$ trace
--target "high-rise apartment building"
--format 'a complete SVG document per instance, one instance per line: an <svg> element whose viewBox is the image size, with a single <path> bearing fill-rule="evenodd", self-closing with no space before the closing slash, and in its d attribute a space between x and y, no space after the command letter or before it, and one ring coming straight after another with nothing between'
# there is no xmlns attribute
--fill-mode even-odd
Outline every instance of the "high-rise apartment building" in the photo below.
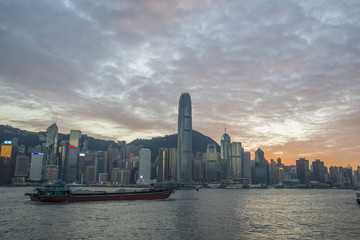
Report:
<svg viewBox="0 0 360 240"><path fill-rule="evenodd" d="M95 181L99 181L99 175L102 173L107 173L108 166L107 168L108 161L107 152L101 151L97 151L95 157L95 162L94 175Z"/></svg>
<svg viewBox="0 0 360 240"><path fill-rule="evenodd" d="M177 149L177 182L192 182L193 178L192 163L193 154L192 153L192 114L191 99L189 93L182 93L179 100L178 117L178 136Z"/></svg>
<svg viewBox="0 0 360 240"><path fill-rule="evenodd" d="M151 150L142 148L144 149L140 149L139 154L139 172L138 177L140 182L144 183L148 183L150 181L151 167Z"/></svg>

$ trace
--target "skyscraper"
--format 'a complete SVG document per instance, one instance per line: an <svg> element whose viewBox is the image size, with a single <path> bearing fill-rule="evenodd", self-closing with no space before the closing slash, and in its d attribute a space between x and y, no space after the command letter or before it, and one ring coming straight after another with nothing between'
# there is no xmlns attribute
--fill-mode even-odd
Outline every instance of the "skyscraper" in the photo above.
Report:
<svg viewBox="0 0 360 240"><path fill-rule="evenodd" d="M225 128L225 133L222 135L221 140L221 153L220 173L220 178L222 179L226 179L230 177L232 177L232 169L230 161L230 151L231 137L226 133L226 129Z"/></svg>
<svg viewBox="0 0 360 240"><path fill-rule="evenodd" d="M150 181L151 165L151 150L143 148L139 150L139 176L138 176L141 183L147 183Z"/></svg>
<svg viewBox="0 0 360 240"><path fill-rule="evenodd" d="M46 145L45 164L43 165L58 165L57 158L57 150L58 132L58 128L55 122L52 125L48 127L46 135Z"/></svg>
<svg viewBox="0 0 360 240"><path fill-rule="evenodd" d="M231 142L231 138L226 132L222 135L221 140L221 159L223 159L227 160L229 157L229 146Z"/></svg>
<svg viewBox="0 0 360 240"><path fill-rule="evenodd" d="M53 171L57 171L58 169L57 145L58 139L58 128L55 122L52 125L48 127L46 135L46 146L45 144L46 149L44 162L43 167L43 180L47 180L45 181L51 180L51 182L55 182L59 179L54 178L58 176L58 172L52 172L51 179L48 178L49 173L48 169L53 169Z"/></svg>
<svg viewBox="0 0 360 240"><path fill-rule="evenodd" d="M100 177L99 177L101 173L107 173L108 166L107 168L108 161L107 152L101 151L97 151L95 157L95 162L94 175L95 181L99 181L100 183Z"/></svg>
<svg viewBox="0 0 360 240"><path fill-rule="evenodd" d="M207 150L205 155L206 161L206 180L209 181L213 181L217 180L218 176L217 171L217 165L218 155L216 149L216 145L212 143L209 143L207 146Z"/></svg>
<svg viewBox="0 0 360 240"><path fill-rule="evenodd" d="M296 160L296 164L297 176L301 184L308 184L310 180L309 177L309 161L304 158L299 158L299 160Z"/></svg>
<svg viewBox="0 0 360 240"><path fill-rule="evenodd" d="M32 180L40 181L41 179L42 166L44 154L42 153L35 153L35 152L31 154L31 161L30 168L29 179Z"/></svg>
<svg viewBox="0 0 360 240"><path fill-rule="evenodd" d="M77 179L77 170L78 164L79 150L81 135L81 131L77 130L70 130L69 149L68 162L67 160L65 175L65 181L71 182L72 181L76 181Z"/></svg>
<svg viewBox="0 0 360 240"><path fill-rule="evenodd" d="M169 167L170 163L170 150L167 148L163 148L159 149L159 152L156 165L157 165L157 179L159 182L164 181L168 181L170 173L169 175L170 169Z"/></svg>
<svg viewBox="0 0 360 240"><path fill-rule="evenodd" d="M316 160L312 162L313 180L316 181L323 183L327 182L327 169L324 165L324 162L323 162L318 159L316 159Z"/></svg>
<svg viewBox="0 0 360 240"><path fill-rule="evenodd" d="M241 142L234 142L229 146L231 146L230 157L231 163L232 175L230 176L236 177L238 178L242 176L243 168L243 154L244 150L242 147L242 146Z"/></svg>
<svg viewBox="0 0 360 240"><path fill-rule="evenodd" d="M182 93L179 100L178 117L178 125L177 160L177 182L192 182L192 156L193 158L192 151L192 114L191 99L189 93Z"/></svg>
<svg viewBox="0 0 360 240"><path fill-rule="evenodd" d="M268 184L270 183L269 172L269 164L265 157L263 150L260 148L258 148L255 153L255 157L254 164L252 171L252 183L257 184Z"/></svg>

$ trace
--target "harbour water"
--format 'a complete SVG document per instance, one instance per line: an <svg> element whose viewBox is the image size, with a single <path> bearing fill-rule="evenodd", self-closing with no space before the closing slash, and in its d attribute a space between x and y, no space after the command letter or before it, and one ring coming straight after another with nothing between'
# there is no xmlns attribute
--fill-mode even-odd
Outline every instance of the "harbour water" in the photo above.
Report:
<svg viewBox="0 0 360 240"><path fill-rule="evenodd" d="M0 187L0 239L134 239L285 239L360 239L360 205L356 203L356 195L354 190L328 189L222 189L178 190L169 200L108 202L99 202L60 204L33 203L23 195L33 188L27 187Z"/></svg>

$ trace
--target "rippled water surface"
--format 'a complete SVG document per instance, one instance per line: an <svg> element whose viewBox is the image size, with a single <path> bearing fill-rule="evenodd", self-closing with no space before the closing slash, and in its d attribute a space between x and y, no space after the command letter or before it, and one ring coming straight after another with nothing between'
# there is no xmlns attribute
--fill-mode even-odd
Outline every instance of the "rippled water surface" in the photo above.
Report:
<svg viewBox="0 0 360 240"><path fill-rule="evenodd" d="M33 189L28 187L0 187L0 239L266 239L270 238L293 239L360 239L360 205L356 203L355 191L327 189L322 190L304 189L203 189L199 191L179 190L169 200L77 203L65 204L54 204L34 203L25 197L24 193Z"/></svg>

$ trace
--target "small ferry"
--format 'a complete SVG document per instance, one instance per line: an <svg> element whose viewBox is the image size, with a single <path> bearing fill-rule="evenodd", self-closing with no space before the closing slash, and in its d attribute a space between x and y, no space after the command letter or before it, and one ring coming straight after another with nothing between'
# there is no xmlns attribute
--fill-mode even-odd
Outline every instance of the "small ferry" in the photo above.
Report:
<svg viewBox="0 0 360 240"><path fill-rule="evenodd" d="M42 202L59 203L83 202L92 201L118 201L141 200L155 200L168 199L173 192L174 194L174 189L166 188L168 189L152 189L134 190L128 191L124 189L119 189L121 190L111 192L105 191L96 191L84 190L72 191L69 187L62 183L63 184L54 184L37 187L30 193L25 193L25 196L29 196L32 201Z"/></svg>

